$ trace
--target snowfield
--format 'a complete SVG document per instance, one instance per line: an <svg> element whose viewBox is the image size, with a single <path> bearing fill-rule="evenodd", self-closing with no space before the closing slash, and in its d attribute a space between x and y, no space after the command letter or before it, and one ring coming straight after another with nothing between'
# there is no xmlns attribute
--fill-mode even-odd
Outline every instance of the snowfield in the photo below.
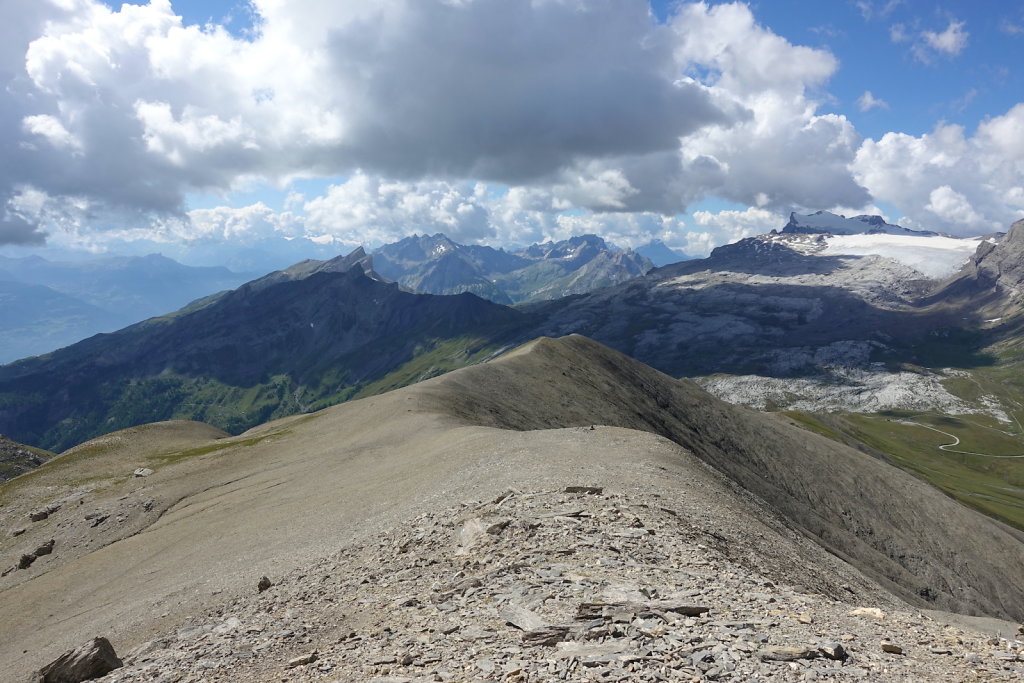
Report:
<svg viewBox="0 0 1024 683"><path fill-rule="evenodd" d="M890 258L913 268L930 278L941 279L954 274L975 252L982 238L957 238L941 236L890 235L885 234L859 234L855 235L838 235L826 237L827 247L819 254L826 255L877 255Z"/></svg>

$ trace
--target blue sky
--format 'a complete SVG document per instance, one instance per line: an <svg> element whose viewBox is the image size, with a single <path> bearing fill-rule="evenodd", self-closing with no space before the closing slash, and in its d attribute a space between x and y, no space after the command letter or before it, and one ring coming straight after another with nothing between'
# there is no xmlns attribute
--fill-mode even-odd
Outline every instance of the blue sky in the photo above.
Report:
<svg viewBox="0 0 1024 683"><path fill-rule="evenodd" d="M0 9L6 47L0 51L1 112L10 162L0 169L0 250L164 251L186 259L290 243L338 250L396 239L408 233L443 231L462 241L513 245L591 230L632 246L656 237L697 254L741 236L779 226L789 211L879 212L906 225L966 235L1001 229L1024 213L1024 69L1024 5L1010 1L931 3L887 0L696 3L636 0L585 0L580 3L478 0L469 3L332 0L156 0L143 6L91 1L14 0Z"/></svg>

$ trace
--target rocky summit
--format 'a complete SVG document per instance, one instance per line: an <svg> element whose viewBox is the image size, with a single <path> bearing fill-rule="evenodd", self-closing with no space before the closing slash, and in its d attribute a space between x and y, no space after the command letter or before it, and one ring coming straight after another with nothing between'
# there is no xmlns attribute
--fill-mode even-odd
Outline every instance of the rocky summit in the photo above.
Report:
<svg viewBox="0 0 1024 683"><path fill-rule="evenodd" d="M675 380L586 338L536 340L491 361L392 392L259 426L234 438L198 423L169 422L124 430L83 444L0 488L0 527L25 529L0 541L5 576L0 577L0 657L11 680L23 680L106 639L122 665L105 674L104 681L252 681L847 680L1018 680L1024 672L1020 623L1024 535L951 500L889 464L801 429L786 419L722 403L688 381Z"/></svg>

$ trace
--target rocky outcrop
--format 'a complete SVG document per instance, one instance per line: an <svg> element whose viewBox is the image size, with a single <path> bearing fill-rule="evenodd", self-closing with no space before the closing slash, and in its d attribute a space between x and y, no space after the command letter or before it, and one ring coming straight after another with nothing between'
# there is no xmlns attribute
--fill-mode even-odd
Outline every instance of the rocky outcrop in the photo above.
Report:
<svg viewBox="0 0 1024 683"><path fill-rule="evenodd" d="M34 469L44 463L52 454L36 449L31 449L0 434L0 483Z"/></svg>
<svg viewBox="0 0 1024 683"><path fill-rule="evenodd" d="M983 308L986 315L996 312L1010 313L1023 307L1022 294L1024 290L1024 219L1014 223L1001 239L988 239L981 242L975 254L958 274L943 284L928 301L933 302L949 302L960 303L971 300L974 309Z"/></svg>

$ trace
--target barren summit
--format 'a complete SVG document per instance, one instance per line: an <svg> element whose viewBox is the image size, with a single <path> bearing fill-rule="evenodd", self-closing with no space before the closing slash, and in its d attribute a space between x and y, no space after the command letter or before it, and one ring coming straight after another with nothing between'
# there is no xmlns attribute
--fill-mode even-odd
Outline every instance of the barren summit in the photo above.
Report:
<svg viewBox="0 0 1024 683"><path fill-rule="evenodd" d="M106 635L126 662L109 680L365 680L386 676L448 680L576 678L576 671L608 672L626 680L655 680L658 676L790 679L786 648L803 648L800 667L824 671L846 667L883 680L962 680L974 670L996 677L1020 675L1011 661L990 652L1017 653L991 621L987 637L963 628L962 617L918 614L921 607L1020 621L1024 542L1020 533L958 504L890 465L802 430L782 418L724 404L688 381L678 381L581 336L537 340L493 361L382 395L263 425L234 438L182 422L132 429L89 442L0 488L0 524L28 528L0 545L5 561L52 539L52 551L0 580L0 657L16 680L96 635ZM910 655L897 660L878 644L883 637L900 640ZM846 657L828 658L820 648L845 636ZM541 644L526 643L512 621L528 632L551 629ZM884 620L849 614L860 606L882 611ZM956 637L955 656L932 653ZM708 609L691 617L672 610L686 605ZM43 520L28 522L31 511L56 507Z"/></svg>

